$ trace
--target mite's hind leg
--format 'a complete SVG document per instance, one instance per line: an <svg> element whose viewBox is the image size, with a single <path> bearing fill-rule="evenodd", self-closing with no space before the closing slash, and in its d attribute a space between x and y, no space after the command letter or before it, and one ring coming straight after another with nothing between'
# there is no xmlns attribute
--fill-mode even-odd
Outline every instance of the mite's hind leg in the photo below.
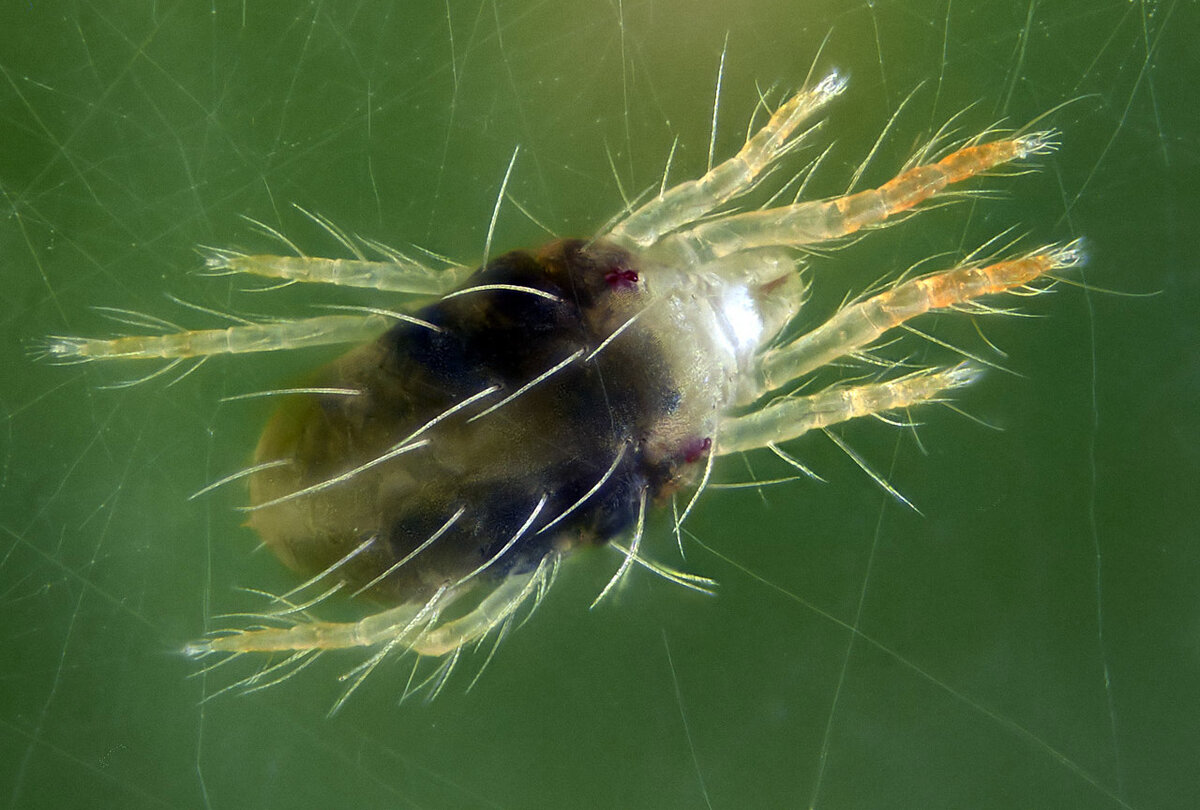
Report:
<svg viewBox="0 0 1200 810"><path fill-rule="evenodd" d="M838 358L860 351L889 330L930 310L951 308L970 303L981 297L1021 288L1050 272L1075 266L1082 260L1078 242L1066 245L1042 247L1020 257L983 266L968 265L903 282L886 291L842 308L826 322L785 345L767 350L760 355L753 386L744 398L750 401Z"/></svg>
<svg viewBox="0 0 1200 810"><path fill-rule="evenodd" d="M1041 132L984 143L972 143L955 151L936 162L911 168L879 187L844 196L715 218L673 236L705 260L759 247L807 245L846 236L866 227L881 225L891 217L906 211L936 195L948 186L1015 160L1048 153L1055 148L1051 133Z"/></svg>
<svg viewBox="0 0 1200 810"><path fill-rule="evenodd" d="M364 647L411 650L425 656L440 656L480 638L511 619L526 601L541 594L549 584L558 559L550 554L532 571L507 577L472 609L460 617L439 622L443 613L464 591L444 586L423 604L405 604L367 617L357 622L326 622L301 619L289 627L236 630L188 644L184 652L196 658L219 652L234 653L324 650ZM263 620L278 620L282 617L266 614Z"/></svg>
<svg viewBox="0 0 1200 810"><path fill-rule="evenodd" d="M287 627L262 627L250 629L221 631L220 635L190 643L184 648L187 655L200 658L216 652L235 653L324 650L374 646L418 637L459 594L444 588L439 590L425 604L406 604L371 615L357 622L326 622L265 613L261 618L272 622L291 618L295 623Z"/></svg>
<svg viewBox="0 0 1200 810"><path fill-rule="evenodd" d="M699 219L733 199L750 190L775 162L802 143L807 131L797 133L797 128L845 89L846 81L836 73L831 73L814 86L799 91L780 106L762 128L746 142L735 156L710 169L702 178L682 183L664 191L617 224L606 237L628 246L649 247L665 234Z"/></svg>
<svg viewBox="0 0 1200 810"><path fill-rule="evenodd" d="M208 274L244 273L293 282L312 282L430 296L441 295L457 287L471 272L470 268L452 266L441 269L432 269L397 253L392 253L385 262L362 259L333 259L317 257L250 254L224 249L203 248Z"/></svg>
<svg viewBox="0 0 1200 810"><path fill-rule="evenodd" d="M353 255L354 259L332 259L306 256L290 239L265 223L249 220L261 230L295 251L295 256L248 254L232 250L208 247L202 248L209 274L245 273L294 282L313 282L422 295L439 295L456 288L472 271L439 257L449 265L443 269L432 269L391 247L365 237L351 237L327 219L297 206L298 210L322 228ZM365 251L375 254L383 260L368 260Z"/></svg>
<svg viewBox="0 0 1200 810"><path fill-rule="evenodd" d="M151 359L170 360L205 357L215 355L284 350L332 344L359 343L375 338L398 319L409 319L404 315L372 313L363 315L332 315L301 319L246 324L222 329L194 330L162 335L137 335L106 339L51 336L37 352L50 359L68 363L107 360Z"/></svg>
<svg viewBox="0 0 1200 810"><path fill-rule="evenodd" d="M972 383L979 371L971 364L963 363L950 368L922 370L890 381L852 386L834 386L812 395L787 397L748 414L728 420L722 424L717 442L718 452L724 454L764 447L796 438L809 431L863 416L878 414L936 400L943 392Z"/></svg>
<svg viewBox="0 0 1200 810"><path fill-rule="evenodd" d="M509 576L468 613L461 617L432 627L408 645L417 653L428 656L439 656L456 651L465 645L477 640L509 622L526 602L533 598L535 608L552 581L558 564L558 556L552 553L543 558L534 570L525 574Z"/></svg>

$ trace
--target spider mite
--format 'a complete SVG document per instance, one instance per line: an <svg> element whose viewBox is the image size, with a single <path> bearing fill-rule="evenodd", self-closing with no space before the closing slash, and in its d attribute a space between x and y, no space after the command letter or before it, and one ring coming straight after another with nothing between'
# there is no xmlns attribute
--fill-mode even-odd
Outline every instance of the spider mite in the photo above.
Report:
<svg viewBox="0 0 1200 810"><path fill-rule="evenodd" d="M391 652L443 657L442 678L466 646L503 632L538 604L562 561L580 549L613 544L624 558L597 601L637 563L681 584L702 589L711 582L648 560L641 552L647 512L673 493L694 486L685 517L719 456L752 450L777 446L823 426L923 405L975 380L979 368L970 362L900 371L894 364L868 380L799 393L796 384L832 362L861 358L894 328L927 312L955 308L988 309L980 299L1022 289L1080 261L1077 245L1047 246L996 261L974 261L900 282L842 306L827 321L797 336L789 327L804 305L809 281L797 251L884 224L962 180L1054 149L1053 133L983 134L942 155L923 154L884 186L842 196L738 212L729 207L816 131L804 125L846 88L835 72L788 98L735 155L699 177L665 190L591 239L566 239L493 258L476 271L431 268L379 243L352 240L323 222L357 257L334 259L208 251L210 271L377 289L397 302L382 308L205 330L107 339L52 337L44 351L58 361L160 359L167 367L220 354L294 349L325 344L360 344L313 375L306 387L276 392L281 403L260 437L252 466L219 482L249 478L249 524L279 559L306 579L271 610L187 646L196 657L282 652L282 659L234 685L250 690L284 679L328 649L365 647L368 658L345 676L351 692ZM307 610L338 590L372 605L357 622L320 622Z"/></svg>

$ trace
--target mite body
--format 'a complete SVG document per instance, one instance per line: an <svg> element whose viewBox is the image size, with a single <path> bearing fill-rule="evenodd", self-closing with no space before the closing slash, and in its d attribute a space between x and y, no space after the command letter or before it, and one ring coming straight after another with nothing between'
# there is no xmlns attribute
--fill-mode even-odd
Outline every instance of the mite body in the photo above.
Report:
<svg viewBox="0 0 1200 810"><path fill-rule="evenodd" d="M211 330L109 339L52 338L45 352L62 361L157 358L168 361L160 373L193 357L367 341L321 370L305 389L278 392L283 400L261 437L253 466L224 480L250 478L250 524L280 559L308 578L255 626L221 631L188 647L194 655L287 651L291 655L237 684L252 689L282 679L329 648L370 647L373 654L350 674L350 692L393 650L444 657L443 675L464 647L494 632L497 636L545 593L562 558L579 548L614 543L625 557L600 598L636 562L686 586L703 588L708 581L650 562L640 551L647 510L667 496L699 481L682 521L719 456L766 447L795 464L777 445L815 429L862 416L900 412L939 399L978 376L973 363L915 369L877 362L872 377L809 391L800 385L829 364L873 359L871 349L893 329L933 309L992 310L980 299L1029 286L1081 260L1076 245L1050 246L991 263L977 260L900 282L841 307L829 320L799 335L792 326L806 299L807 275L796 250L884 224L961 180L1054 149L1050 132L974 138L934 159L923 153L890 182L855 194L746 211L728 209L815 130L801 128L846 86L832 74L786 100L736 154L700 178L667 189L590 240L558 240L534 252L508 252L469 274L456 267L434 270L378 243L352 240L327 224L357 258L329 259L209 251L210 271L373 288L418 302L399 311L380 309ZM382 607L356 623L319 622L306 610L338 590L368 598ZM363 246L383 256L369 261Z"/></svg>
<svg viewBox="0 0 1200 810"><path fill-rule="evenodd" d="M605 542L632 529L643 502L674 486L705 440L694 431L713 430L718 403L708 390L700 403L682 396L663 348L650 330L633 323L620 340L604 341L642 305L628 253L617 249L573 241L553 243L537 255L516 252L497 258L472 279L472 288L416 312L419 323L399 322L374 341L343 356L318 374L313 386L339 392L296 397L277 412L262 437L255 462L266 467L251 478L252 525L281 559L308 575L324 570L361 546L339 573L351 585L389 603L429 599L445 583L458 590L474 579L489 583L532 570L549 555ZM697 348L719 349L707 335L697 335ZM351 471L350 485L329 485Z"/></svg>

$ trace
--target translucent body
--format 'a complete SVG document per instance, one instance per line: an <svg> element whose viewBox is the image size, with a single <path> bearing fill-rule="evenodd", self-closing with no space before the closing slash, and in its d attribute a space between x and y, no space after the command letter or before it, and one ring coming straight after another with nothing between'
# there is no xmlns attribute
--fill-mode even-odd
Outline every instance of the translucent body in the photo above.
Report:
<svg viewBox="0 0 1200 810"><path fill-rule="evenodd" d="M599 598L637 562L682 585L703 588L707 581L650 562L640 551L647 510L696 480L700 493L717 456L775 446L845 419L906 410L938 399L979 376L971 362L940 368L887 368L872 379L798 393L813 371L865 355L893 329L930 311L960 308L990 311L979 299L1023 288L1081 260L1076 245L1049 246L994 263L974 262L905 281L841 308L831 319L796 337L790 329L807 296L795 249L881 226L960 181L1055 147L1048 132L968 142L932 162L912 166L878 188L838 197L740 212L726 210L807 138L802 124L844 90L845 82L833 74L786 100L737 154L700 177L667 189L590 241L564 240L495 258L470 277L458 266L436 271L370 241L383 261L367 261L357 244L320 219L355 255L354 260L256 255L209 249L209 270L440 296L422 304L212 330L107 339L51 338L44 354L62 361L159 358L174 364L215 354L367 341L316 373L307 387L288 390L258 443L254 465L221 481L250 478L250 524L280 559L308 578L254 626L236 627L189 645L192 654L290 651L293 655L238 684L252 689L289 674L326 648L371 647L373 655L354 671L350 691L393 650L445 656L445 673L465 646L509 626L525 607L535 607L564 557L581 548L628 540L623 562ZM380 607L356 623L319 622L306 611L339 589L369 597Z"/></svg>

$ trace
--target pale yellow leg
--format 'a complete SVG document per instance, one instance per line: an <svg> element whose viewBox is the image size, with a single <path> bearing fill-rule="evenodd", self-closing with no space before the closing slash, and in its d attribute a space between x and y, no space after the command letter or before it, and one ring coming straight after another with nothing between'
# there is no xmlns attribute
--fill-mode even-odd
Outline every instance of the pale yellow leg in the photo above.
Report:
<svg viewBox="0 0 1200 810"><path fill-rule="evenodd" d="M630 247L649 247L671 231L700 219L719 207L751 189L773 164L803 141L806 132L796 133L800 126L845 89L846 81L836 73L831 73L818 83L795 94L779 107L764 126L746 142L736 155L712 168L701 178L679 184L665 191L617 224L605 238Z"/></svg>
<svg viewBox="0 0 1200 810"><path fill-rule="evenodd" d="M48 359L70 363L101 360L174 359L198 358L206 356L283 350L333 344L360 343L377 337L401 316L391 317L375 313L363 315L325 315L311 318L247 324L220 329L190 330L164 335L136 335L105 339L59 336L49 337L41 350Z"/></svg>
<svg viewBox="0 0 1200 810"><path fill-rule="evenodd" d="M931 198L948 186L1012 161L1049 152L1055 147L1051 133L1033 133L1018 137L962 147L935 163L913 167L879 187L844 196L715 218L670 237L689 250L703 262L759 247L808 245L849 235L865 227L874 226Z"/></svg>
<svg viewBox="0 0 1200 810"><path fill-rule="evenodd" d="M445 587L424 604L407 604L371 615L357 622L330 622L302 620L290 627L239 630L190 643L184 650L189 656L202 657L214 653L236 653L326 650L359 647L384 647L411 650L425 656L439 656L458 649L482 637L511 619L525 602L548 587L558 557L548 555L533 571L508 577L462 617L439 622L440 615L463 593Z"/></svg>
<svg viewBox="0 0 1200 810"><path fill-rule="evenodd" d="M926 312L958 306L982 297L1021 287L1053 271L1073 267L1082 260L1078 242L1063 246L1046 246L1017 258L984 266L967 266L910 280L853 305L845 306L826 322L785 345L764 351L757 366L753 398L780 387L836 359L863 349L890 329Z"/></svg>
<svg viewBox="0 0 1200 810"><path fill-rule="evenodd" d="M289 281L322 283L420 295L441 295L457 287L470 273L471 269L454 266L435 270L397 255L388 261L374 261L363 259L333 259L317 257L258 254L254 255L223 249L205 248L206 265L212 274L244 273Z"/></svg>
<svg viewBox="0 0 1200 810"><path fill-rule="evenodd" d="M531 597L538 597L549 585L558 562L557 555L551 554L544 558L534 570L525 574L508 577L469 613L457 619L440 624L423 633L408 646L419 654L429 656L440 656L457 650L507 623Z"/></svg>
<svg viewBox="0 0 1200 810"><path fill-rule="evenodd" d="M785 398L744 416L734 418L722 423L716 445L721 454L750 450L794 439L809 431L863 416L904 408L933 400L946 391L969 384L975 379L979 370L967 362L951 368L924 370L886 382L853 386L835 386L812 395Z"/></svg>
<svg viewBox="0 0 1200 810"><path fill-rule="evenodd" d="M325 650L372 646L387 642L409 629L414 618L431 607L429 604L406 604L370 616L358 622L326 622L303 619L292 626L283 628L262 628L230 631L225 634L192 642L185 647L185 652L192 657L201 657L216 652L232 653ZM453 601L439 593L435 598L439 600Z"/></svg>

